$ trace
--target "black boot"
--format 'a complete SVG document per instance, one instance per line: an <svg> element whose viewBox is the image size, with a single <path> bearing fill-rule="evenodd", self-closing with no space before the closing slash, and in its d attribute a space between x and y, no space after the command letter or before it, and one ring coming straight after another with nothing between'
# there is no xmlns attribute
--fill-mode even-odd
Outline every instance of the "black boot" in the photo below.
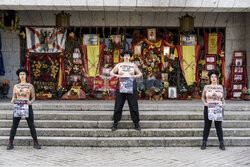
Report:
<svg viewBox="0 0 250 167"><path fill-rule="evenodd" d="M14 148L14 145L12 144L8 144L7 149L8 150L10 150Z"/></svg>
<svg viewBox="0 0 250 167"><path fill-rule="evenodd" d="M140 127L139 123L135 123L135 130L141 131L141 127Z"/></svg>
<svg viewBox="0 0 250 167"><path fill-rule="evenodd" d="M116 131L117 129L118 123L114 123L111 129L112 131Z"/></svg>
<svg viewBox="0 0 250 167"><path fill-rule="evenodd" d="M205 150L206 148L206 141L203 141L201 148L201 150Z"/></svg>
<svg viewBox="0 0 250 167"><path fill-rule="evenodd" d="M41 147L38 142L37 140L35 141L34 142L34 148L37 149L41 149Z"/></svg>
<svg viewBox="0 0 250 167"><path fill-rule="evenodd" d="M7 147L7 150L10 150L14 148L13 141L14 140L9 140L9 143Z"/></svg>
<svg viewBox="0 0 250 167"><path fill-rule="evenodd" d="M221 140L219 147L221 150L225 150L224 142L222 141Z"/></svg>

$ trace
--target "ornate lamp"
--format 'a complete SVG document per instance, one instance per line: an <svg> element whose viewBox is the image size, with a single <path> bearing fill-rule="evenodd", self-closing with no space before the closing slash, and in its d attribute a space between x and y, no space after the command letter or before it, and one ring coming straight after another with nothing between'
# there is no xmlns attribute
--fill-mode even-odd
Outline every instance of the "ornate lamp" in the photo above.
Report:
<svg viewBox="0 0 250 167"><path fill-rule="evenodd" d="M190 33L193 31L194 31L194 17L190 16L187 14L186 15L179 18L180 22L180 30L181 32L189 34Z"/></svg>
<svg viewBox="0 0 250 167"><path fill-rule="evenodd" d="M64 13L64 11L63 11L60 13L56 14L56 26L59 27L70 27L70 14L68 13Z"/></svg>

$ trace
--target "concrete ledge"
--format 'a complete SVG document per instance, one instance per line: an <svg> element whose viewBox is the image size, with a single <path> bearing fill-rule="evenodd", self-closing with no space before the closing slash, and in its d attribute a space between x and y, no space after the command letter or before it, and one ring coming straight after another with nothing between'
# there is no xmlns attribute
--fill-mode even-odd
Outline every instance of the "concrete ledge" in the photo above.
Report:
<svg viewBox="0 0 250 167"><path fill-rule="evenodd" d="M34 125L38 128L111 128L113 122L112 120L108 121L92 121L78 120L80 121L72 120L68 121L64 120L36 120ZM156 120L158 121L140 121L140 124L142 128L203 128L204 126L204 121L202 120L194 120L188 121L190 120L180 121L160 121ZM223 127L226 128L250 128L250 120L227 120L223 122ZM122 121L120 122L119 123L118 128L123 129L134 129L134 124L130 121ZM12 120L0 120L0 127L4 128L8 128L12 126ZM19 125L20 128L28 127L26 121L27 120L22 120ZM211 126L214 127L214 124Z"/></svg>
<svg viewBox="0 0 250 167"><path fill-rule="evenodd" d="M203 135L203 128L196 128L188 129L184 128L184 129L179 128L163 129L142 129L141 131L137 131L133 129L118 129L117 131L113 132L109 129L94 129L90 128L86 129L74 128L37 128L37 135L40 137L199 137ZM250 137L250 128L224 128L223 131L225 137ZM16 136L30 136L30 129L28 128L18 128ZM9 136L10 130L10 128L0 128L0 136ZM213 127L210 132L210 137L216 137L216 131Z"/></svg>
<svg viewBox="0 0 250 167"><path fill-rule="evenodd" d="M115 138L113 137L109 138L83 137L40 137L39 139L41 146L62 146L85 147L200 147L202 141L202 137L185 137L181 138L175 137L140 137L142 138L134 137L119 137ZM226 146L250 146L250 137L224 137L225 142L224 142ZM33 140L28 137L16 137L14 144L18 146L29 146L29 145L33 146ZM218 146L218 141L217 137L210 137L207 144L209 146ZM0 137L0 145L7 145L8 141L8 137Z"/></svg>

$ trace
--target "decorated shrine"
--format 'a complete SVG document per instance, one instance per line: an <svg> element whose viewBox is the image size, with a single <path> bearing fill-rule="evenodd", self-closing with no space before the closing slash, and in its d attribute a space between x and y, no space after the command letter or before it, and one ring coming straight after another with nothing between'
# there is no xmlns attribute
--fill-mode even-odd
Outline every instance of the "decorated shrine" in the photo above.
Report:
<svg viewBox="0 0 250 167"><path fill-rule="evenodd" d="M35 86L37 99L77 99L81 100L90 99L114 99L115 95L116 86L118 79L109 75L110 71L117 63L121 62L120 53L126 49L131 49L133 52L131 59L143 73L143 77L136 79L137 83L138 97L140 99L163 100L200 98L203 87L208 81L207 72L212 69L216 69L220 72L219 79L221 84L225 87L225 76L224 37L225 29L198 28L194 29L181 31L177 28L147 28L143 29L123 28L94 28L78 27L58 28L22 27L19 35L21 40L22 56L22 62L30 73L29 80Z"/></svg>

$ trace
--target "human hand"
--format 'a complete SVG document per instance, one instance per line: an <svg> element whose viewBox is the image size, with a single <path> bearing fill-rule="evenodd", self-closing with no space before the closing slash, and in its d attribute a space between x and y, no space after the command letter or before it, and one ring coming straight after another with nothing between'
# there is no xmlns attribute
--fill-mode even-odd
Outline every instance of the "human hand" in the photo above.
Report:
<svg viewBox="0 0 250 167"><path fill-rule="evenodd" d="M12 98L11 103L14 104L14 99L13 100Z"/></svg>
<svg viewBox="0 0 250 167"><path fill-rule="evenodd" d="M124 75L124 72L121 71L121 73L120 71L118 75Z"/></svg>
<svg viewBox="0 0 250 167"><path fill-rule="evenodd" d="M32 102L30 101L28 101L28 105L32 105Z"/></svg>
<svg viewBox="0 0 250 167"><path fill-rule="evenodd" d="M128 73L132 76L134 76L134 72L130 72Z"/></svg>

